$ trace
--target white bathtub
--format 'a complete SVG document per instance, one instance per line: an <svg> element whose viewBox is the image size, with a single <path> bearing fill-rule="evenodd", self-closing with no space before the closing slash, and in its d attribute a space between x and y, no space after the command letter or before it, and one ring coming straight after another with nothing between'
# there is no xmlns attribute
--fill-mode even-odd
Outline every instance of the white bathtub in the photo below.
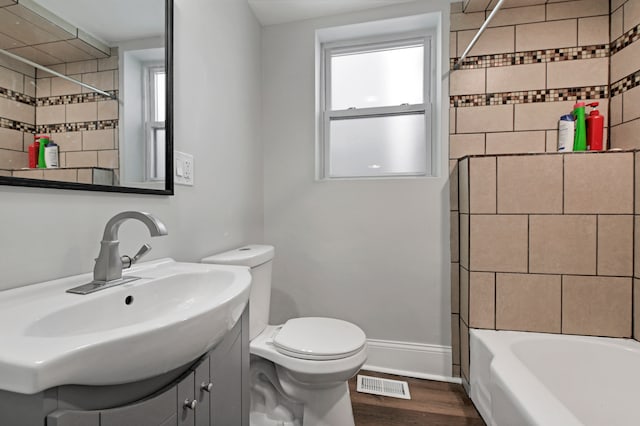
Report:
<svg viewBox="0 0 640 426"><path fill-rule="evenodd" d="M635 340L487 330L470 330L470 376L471 398L489 426L525 426L530 425L553 426L573 426L584 425L603 426L640 425L640 343Z"/></svg>

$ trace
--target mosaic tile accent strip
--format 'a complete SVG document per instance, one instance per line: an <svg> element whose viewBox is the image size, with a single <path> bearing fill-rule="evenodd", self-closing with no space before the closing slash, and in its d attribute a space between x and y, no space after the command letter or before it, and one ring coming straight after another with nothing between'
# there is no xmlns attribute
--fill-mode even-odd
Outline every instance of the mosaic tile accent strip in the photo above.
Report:
<svg viewBox="0 0 640 426"><path fill-rule="evenodd" d="M10 89L0 87L0 97L22 103L32 106L36 106L36 99L30 96L10 90Z"/></svg>
<svg viewBox="0 0 640 426"><path fill-rule="evenodd" d="M569 60L574 60L600 58L604 58L609 57L609 45L599 45L565 48L552 49L510 53L466 57L459 69L473 69L498 67L538 63L557 62ZM458 58L450 58L450 69L452 70Z"/></svg>
<svg viewBox="0 0 640 426"><path fill-rule="evenodd" d="M21 122L12 120L5 118L0 118L0 127L8 129L15 130L32 133L35 132L35 125Z"/></svg>
<svg viewBox="0 0 640 426"><path fill-rule="evenodd" d="M640 85L640 70L616 82L611 85L611 96L615 96L619 95Z"/></svg>
<svg viewBox="0 0 640 426"><path fill-rule="evenodd" d="M612 55L620 51L634 42L640 39L640 24L635 27L631 29L617 39L611 43L611 55Z"/></svg>
<svg viewBox="0 0 640 426"><path fill-rule="evenodd" d="M104 130L107 129L117 129L119 126L119 120L105 120L101 121L80 122L72 123L66 123L42 125L35 126L37 133L58 133L78 131Z"/></svg>
<svg viewBox="0 0 640 426"><path fill-rule="evenodd" d="M603 99L608 98L608 85L598 86L575 88L550 89L526 91L494 93L485 94L450 96L450 107L464 107L487 106L530 103L570 101L593 99Z"/></svg>
<svg viewBox="0 0 640 426"><path fill-rule="evenodd" d="M44 106L50 106L83 103L111 100L112 99L103 95L93 92L87 93L70 95L46 97L37 99L35 104L39 107ZM117 97L119 90L107 91L107 92Z"/></svg>

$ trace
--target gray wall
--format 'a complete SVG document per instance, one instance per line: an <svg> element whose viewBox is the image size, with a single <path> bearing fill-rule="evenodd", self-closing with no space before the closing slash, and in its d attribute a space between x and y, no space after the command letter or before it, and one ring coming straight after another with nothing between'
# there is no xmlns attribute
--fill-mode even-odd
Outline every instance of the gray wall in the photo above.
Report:
<svg viewBox="0 0 640 426"><path fill-rule="evenodd" d="M175 197L127 195L0 186L0 203L0 290L89 271L97 254L104 225L113 214L127 209L144 210L157 214L167 224L170 236L150 240L154 249L147 259L170 256L180 260L194 261L207 254L253 241L261 241L263 236L262 150L260 132L260 27L245 2L234 0L175 0L175 113L176 117L175 148L195 155L195 187L176 187ZM131 253L150 238L142 224L125 223L119 232L124 253Z"/></svg>
<svg viewBox="0 0 640 426"><path fill-rule="evenodd" d="M437 133L434 143L440 145L437 159L440 177L374 180L348 180L324 182L315 180L315 29L436 11L442 12L444 34L448 34L449 3L445 1L420 1L413 3L346 15L265 27L263 31L263 117L265 164L265 240L276 246L271 321L278 323L295 316L330 316L351 321L361 326L369 338L449 346L450 342L449 239L449 213L447 115L441 113L448 110L446 73L438 85L444 92L441 103L435 105L434 120L446 131ZM448 36L439 41L438 65L443 72L448 68Z"/></svg>

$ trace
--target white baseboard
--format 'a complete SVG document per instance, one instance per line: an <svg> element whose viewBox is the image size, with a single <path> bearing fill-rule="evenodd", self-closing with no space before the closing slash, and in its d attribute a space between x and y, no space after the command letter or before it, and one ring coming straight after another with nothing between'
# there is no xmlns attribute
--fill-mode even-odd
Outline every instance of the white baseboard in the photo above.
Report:
<svg viewBox="0 0 640 426"><path fill-rule="evenodd" d="M452 377L451 371L452 357L450 346L443 346L417 343L368 339L368 359L362 369L367 370L416 378L450 382L455 383L461 383L460 378Z"/></svg>

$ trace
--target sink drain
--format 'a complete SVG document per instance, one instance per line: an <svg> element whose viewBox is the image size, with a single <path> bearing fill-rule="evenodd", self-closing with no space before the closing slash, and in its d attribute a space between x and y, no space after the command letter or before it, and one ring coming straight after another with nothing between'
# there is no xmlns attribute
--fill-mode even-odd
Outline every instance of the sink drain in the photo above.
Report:
<svg viewBox="0 0 640 426"><path fill-rule="evenodd" d="M128 305L132 304L134 299L133 296L127 296L125 299L125 304Z"/></svg>

